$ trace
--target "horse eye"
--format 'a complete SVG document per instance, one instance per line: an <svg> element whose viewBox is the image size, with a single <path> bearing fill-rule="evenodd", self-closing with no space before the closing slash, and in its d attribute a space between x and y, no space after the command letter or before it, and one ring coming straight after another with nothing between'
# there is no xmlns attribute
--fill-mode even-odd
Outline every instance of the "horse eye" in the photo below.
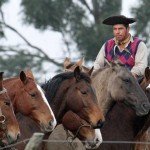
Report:
<svg viewBox="0 0 150 150"><path fill-rule="evenodd" d="M87 94L87 92L85 91L81 91L82 94Z"/></svg>
<svg viewBox="0 0 150 150"><path fill-rule="evenodd" d="M10 102L5 102L4 101L5 105L10 106Z"/></svg>
<svg viewBox="0 0 150 150"><path fill-rule="evenodd" d="M30 97L34 97L33 98L37 95L34 93L29 94L32 96Z"/></svg>
<svg viewBox="0 0 150 150"><path fill-rule="evenodd" d="M126 78L121 80L125 81L123 82L130 83L130 79L128 78Z"/></svg>

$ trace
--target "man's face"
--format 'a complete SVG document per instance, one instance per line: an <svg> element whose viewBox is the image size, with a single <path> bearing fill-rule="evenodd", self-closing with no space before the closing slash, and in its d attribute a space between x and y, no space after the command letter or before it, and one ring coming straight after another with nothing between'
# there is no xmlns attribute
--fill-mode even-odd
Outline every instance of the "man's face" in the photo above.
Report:
<svg viewBox="0 0 150 150"><path fill-rule="evenodd" d="M115 37L117 41L121 42L125 40L129 35L129 27L127 28L122 24L117 24L113 26L113 31L114 37Z"/></svg>

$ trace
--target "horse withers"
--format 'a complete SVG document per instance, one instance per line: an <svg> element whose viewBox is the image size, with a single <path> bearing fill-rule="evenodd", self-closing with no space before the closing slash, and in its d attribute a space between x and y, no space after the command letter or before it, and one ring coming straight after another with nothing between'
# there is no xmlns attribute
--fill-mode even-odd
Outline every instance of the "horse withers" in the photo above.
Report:
<svg viewBox="0 0 150 150"><path fill-rule="evenodd" d="M12 104L9 97L7 93L7 91L3 86L3 72L0 72L0 139L1 143L0 146L2 146L16 142L20 135L20 132L19 125L16 118L14 113Z"/></svg>
<svg viewBox="0 0 150 150"><path fill-rule="evenodd" d="M52 110L51 109L41 87L36 83L33 75L31 71L28 70L27 72L22 71L20 72L20 76L18 77L11 78L4 80L3 84L7 90L13 104L13 106L15 113L19 112L23 114L24 115L28 116L37 122L43 132L48 132L53 130L56 125L56 120Z"/></svg>

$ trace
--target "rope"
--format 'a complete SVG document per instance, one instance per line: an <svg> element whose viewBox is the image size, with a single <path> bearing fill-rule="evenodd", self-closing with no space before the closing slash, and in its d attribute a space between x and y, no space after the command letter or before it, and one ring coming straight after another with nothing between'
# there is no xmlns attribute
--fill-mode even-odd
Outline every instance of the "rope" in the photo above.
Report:
<svg viewBox="0 0 150 150"><path fill-rule="evenodd" d="M132 141L103 141L103 143L108 144L137 144L150 145L150 142L146 142ZM18 145L22 143L27 143L30 139L31 138L27 139L21 141L14 144L10 144L10 145L4 147L0 147L0 150L4 150L4 149L13 147ZM42 140L42 142L53 143L67 143L70 141L66 140ZM71 143L77 143L84 142L86 141L71 141Z"/></svg>

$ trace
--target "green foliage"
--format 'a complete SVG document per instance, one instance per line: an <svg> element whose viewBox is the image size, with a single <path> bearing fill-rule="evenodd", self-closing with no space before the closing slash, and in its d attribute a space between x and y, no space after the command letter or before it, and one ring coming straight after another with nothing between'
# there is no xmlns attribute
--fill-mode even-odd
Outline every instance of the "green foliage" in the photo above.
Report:
<svg viewBox="0 0 150 150"><path fill-rule="evenodd" d="M9 1L7 0L0 0L0 7L5 3Z"/></svg>
<svg viewBox="0 0 150 150"><path fill-rule="evenodd" d="M18 75L18 73L22 70L28 69L32 69L34 68L34 71L37 72L40 70L42 71L42 64L43 60L39 57L38 56L40 55L36 54L36 55L28 52L27 50L21 49L15 48L17 49L8 48L8 49L1 47L0 48L0 70L5 72L5 76L9 77L13 76Z"/></svg>
<svg viewBox="0 0 150 150"><path fill-rule="evenodd" d="M120 14L122 1L120 0L90 0L90 4L85 1L87 0L79 0L77 1L69 0L22 0L23 11L25 15L24 20L30 24L32 24L37 28L42 30L49 29L53 29L51 30L57 31L66 35L74 42L75 42L79 51L84 55L86 60L94 60L100 48L106 39L108 39L112 37L112 28L106 26L101 23L103 19L111 15L113 15Z"/></svg>
<svg viewBox="0 0 150 150"><path fill-rule="evenodd" d="M0 38L4 37L4 33L1 23L0 26ZM8 2L8 0L0 0L0 9L1 7L4 3Z"/></svg>
<svg viewBox="0 0 150 150"><path fill-rule="evenodd" d="M150 14L150 4L149 0L141 0L138 6L139 7L132 7L131 13L133 14L136 19L137 17L137 22L135 26L134 27L135 32L136 32L135 34L142 37L147 43L150 37L150 16L149 18Z"/></svg>

